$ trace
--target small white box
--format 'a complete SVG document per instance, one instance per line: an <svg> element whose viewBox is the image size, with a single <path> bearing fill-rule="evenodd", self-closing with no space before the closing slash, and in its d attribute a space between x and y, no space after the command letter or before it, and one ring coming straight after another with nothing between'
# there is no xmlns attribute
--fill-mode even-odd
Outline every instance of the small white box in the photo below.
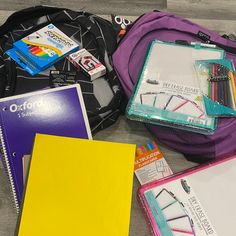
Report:
<svg viewBox="0 0 236 236"><path fill-rule="evenodd" d="M104 75L106 72L106 67L97 59L85 49L82 49L73 53L68 56L68 60L76 67L79 69L80 68L89 75L91 80L93 80Z"/></svg>

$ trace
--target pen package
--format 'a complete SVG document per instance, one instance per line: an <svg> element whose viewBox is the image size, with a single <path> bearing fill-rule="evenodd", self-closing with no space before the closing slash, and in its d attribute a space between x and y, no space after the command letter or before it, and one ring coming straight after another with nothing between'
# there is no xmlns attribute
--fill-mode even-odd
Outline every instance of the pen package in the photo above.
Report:
<svg viewBox="0 0 236 236"><path fill-rule="evenodd" d="M220 60L199 60L195 62L196 69L198 78L203 95L204 102L207 114L210 116L236 116L236 82L234 66L232 61L228 59L222 59Z"/></svg>
<svg viewBox="0 0 236 236"><path fill-rule="evenodd" d="M151 44L147 52L146 58L138 80L134 89L126 110L126 114L129 119L141 121L147 123L177 128L199 133L208 134L212 134L216 128L217 122L216 118L207 116L200 88L195 71L194 64L196 60L214 58L219 59L224 57L224 51L216 48L196 47L195 46L183 45L155 40ZM181 61L176 60L177 57L181 57Z"/></svg>

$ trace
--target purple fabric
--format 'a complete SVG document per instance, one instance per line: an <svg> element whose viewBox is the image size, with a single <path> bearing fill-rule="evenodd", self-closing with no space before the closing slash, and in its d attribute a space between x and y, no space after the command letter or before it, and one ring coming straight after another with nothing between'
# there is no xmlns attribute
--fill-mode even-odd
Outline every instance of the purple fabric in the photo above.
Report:
<svg viewBox="0 0 236 236"><path fill-rule="evenodd" d="M175 42L175 40L199 41L199 38L195 35L200 31L210 36L210 40L226 46L235 47L236 49L236 43L222 37L218 34L193 23L185 19L169 13L161 12L150 12L141 17L132 27L125 36L119 45L119 46L113 55L113 63L127 96L130 97L135 83L139 75L145 56L148 47L151 41L155 39L166 41ZM198 155L207 158L215 158L236 153L236 118L219 118L218 123L218 127L216 131L213 135L204 135L162 126L147 125L148 127L160 141L180 152L186 155ZM236 66L236 55L227 53L227 57L233 60L233 61Z"/></svg>

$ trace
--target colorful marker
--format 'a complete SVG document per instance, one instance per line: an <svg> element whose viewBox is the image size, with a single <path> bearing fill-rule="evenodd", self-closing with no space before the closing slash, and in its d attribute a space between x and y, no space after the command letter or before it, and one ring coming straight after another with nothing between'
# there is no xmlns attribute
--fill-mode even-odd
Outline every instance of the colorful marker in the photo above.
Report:
<svg viewBox="0 0 236 236"><path fill-rule="evenodd" d="M232 94L233 100L232 98L233 103L233 107L236 108L236 92L235 83L235 79L232 71L230 69L229 73L229 77L231 84Z"/></svg>

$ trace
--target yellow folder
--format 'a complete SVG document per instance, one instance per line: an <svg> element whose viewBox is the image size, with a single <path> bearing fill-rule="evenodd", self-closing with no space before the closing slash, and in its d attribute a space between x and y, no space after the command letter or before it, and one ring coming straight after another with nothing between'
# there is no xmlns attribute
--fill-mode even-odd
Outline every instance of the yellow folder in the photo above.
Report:
<svg viewBox="0 0 236 236"><path fill-rule="evenodd" d="M135 149L135 145L100 141L61 137L37 134L35 140L28 178L21 214L19 221L18 236L128 236L129 229L133 176Z"/></svg>

